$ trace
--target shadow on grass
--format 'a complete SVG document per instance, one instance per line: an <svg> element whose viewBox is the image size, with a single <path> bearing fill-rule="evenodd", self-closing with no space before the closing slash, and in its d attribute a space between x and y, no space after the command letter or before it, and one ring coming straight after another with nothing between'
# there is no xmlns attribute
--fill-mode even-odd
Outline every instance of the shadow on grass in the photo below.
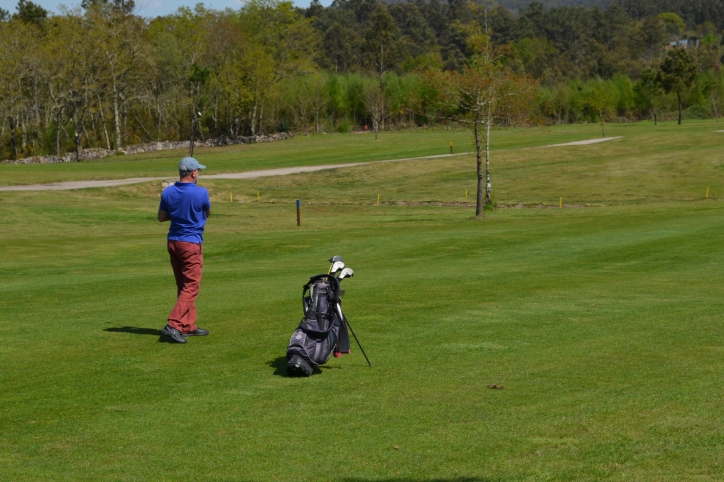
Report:
<svg viewBox="0 0 724 482"><path fill-rule="evenodd" d="M145 328L134 327L128 326L122 327L112 327L104 329L103 331L117 333L127 333L139 335L150 335L159 337L158 342L163 343L173 343L173 341L168 337L162 334L161 330L157 329Z"/></svg>
<svg viewBox="0 0 724 482"><path fill-rule="evenodd" d="M273 375L287 377L286 369L287 365L287 360L286 356L280 356L273 360L267 362L267 366L274 369ZM323 373L318 366L314 367L313 375Z"/></svg>

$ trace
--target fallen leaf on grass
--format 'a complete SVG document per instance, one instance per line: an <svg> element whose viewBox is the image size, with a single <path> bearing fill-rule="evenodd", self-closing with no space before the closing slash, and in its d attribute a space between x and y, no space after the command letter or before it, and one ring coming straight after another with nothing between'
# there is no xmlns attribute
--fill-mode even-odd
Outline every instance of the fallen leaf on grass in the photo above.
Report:
<svg viewBox="0 0 724 482"><path fill-rule="evenodd" d="M401 448L398 446L394 446L395 451L396 450L399 450Z"/></svg>

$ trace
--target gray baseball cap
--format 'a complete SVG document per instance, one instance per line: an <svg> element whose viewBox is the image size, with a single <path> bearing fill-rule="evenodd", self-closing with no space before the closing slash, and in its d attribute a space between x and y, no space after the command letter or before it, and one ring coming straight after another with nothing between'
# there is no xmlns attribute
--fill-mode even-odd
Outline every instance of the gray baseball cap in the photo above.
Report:
<svg viewBox="0 0 724 482"><path fill-rule="evenodd" d="M184 157L180 162L178 167L179 171L192 171L197 169L202 170L206 168L206 166L200 164L195 158L191 157Z"/></svg>

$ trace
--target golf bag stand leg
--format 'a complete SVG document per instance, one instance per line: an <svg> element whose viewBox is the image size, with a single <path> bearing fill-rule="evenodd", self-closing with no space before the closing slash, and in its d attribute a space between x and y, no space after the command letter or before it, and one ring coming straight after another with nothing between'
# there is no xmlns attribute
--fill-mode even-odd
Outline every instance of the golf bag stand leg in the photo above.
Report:
<svg viewBox="0 0 724 482"><path fill-rule="evenodd" d="M349 329L367 362L370 368L373 367L371 363L354 332L351 326L346 318L342 312L340 305L338 303L337 309L341 318L345 323Z"/></svg>

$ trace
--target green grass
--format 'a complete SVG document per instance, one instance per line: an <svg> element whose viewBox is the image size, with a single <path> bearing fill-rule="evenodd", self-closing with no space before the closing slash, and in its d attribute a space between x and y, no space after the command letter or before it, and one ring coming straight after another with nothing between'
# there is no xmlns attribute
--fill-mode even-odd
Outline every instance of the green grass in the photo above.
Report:
<svg viewBox="0 0 724 482"><path fill-rule="evenodd" d="M493 210L483 221L473 219L472 197L464 204L464 189L475 189L473 157L370 164L347 169L245 181L203 181L212 194L213 214L207 229L199 324L212 332L183 346L159 342L159 332L174 301L174 286L163 243L167 226L154 222L159 187L148 184L101 190L0 193L5 215L0 263L0 480L237 480L326 481L721 480L724 436L721 408L724 354L721 287L724 282L723 134L714 133L714 122L683 127L617 126L627 137L611 143L571 148L506 150L493 157L493 185L498 203L528 207ZM282 377L285 346L300 317L300 291L308 276L326 270L325 258L341 253L357 275L346 283L345 310L375 366L370 370L358 350L321 368L321 373L304 380ZM132 162L95 163L99 175L132 174ZM293 199L303 199L302 228L296 228ZM332 136L329 149L340 149L355 136ZM261 159L264 150L279 152L283 143L253 146ZM28 166L31 177L53 172L46 166ZM562 196L569 209L535 209L558 204ZM230 190L241 202L228 202Z"/></svg>
<svg viewBox="0 0 724 482"><path fill-rule="evenodd" d="M455 152L474 151L471 132L466 130L453 130L421 129L416 131L381 133L377 142L372 134L348 134L297 136L291 140L272 143L196 149L195 155L208 166L206 174L211 174L296 166L362 162L449 154L449 142L453 142ZM16 165L0 164L0 185L6 185L120 178L173 176L178 162L188 151L177 150L126 156L113 156L99 161L43 165ZM514 131L497 131L493 133L493 149L514 149L575 141L600 137L600 128L594 124ZM611 125L607 131L608 136L628 135L632 133L653 132L653 127L645 124L633 124ZM681 128L661 125L656 131L697 132L703 129L710 130L717 127L713 123L691 122Z"/></svg>

